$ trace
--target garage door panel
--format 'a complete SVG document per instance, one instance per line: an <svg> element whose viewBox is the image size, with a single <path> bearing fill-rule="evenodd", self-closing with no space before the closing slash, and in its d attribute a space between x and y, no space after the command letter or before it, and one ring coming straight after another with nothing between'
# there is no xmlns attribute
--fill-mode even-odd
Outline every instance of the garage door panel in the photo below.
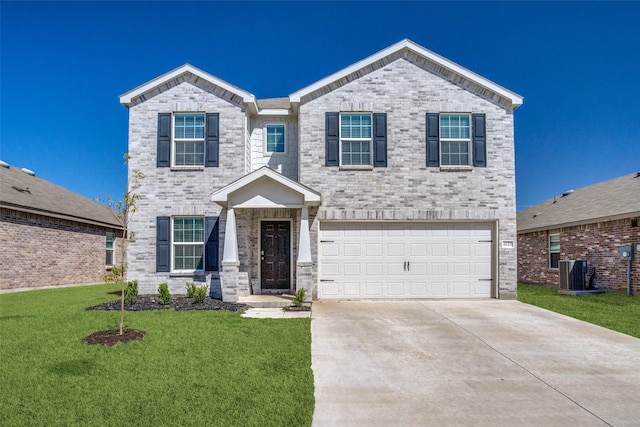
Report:
<svg viewBox="0 0 640 427"><path fill-rule="evenodd" d="M412 257L426 257L427 255L427 246L428 246L426 242L422 243L411 243L409 246L409 255Z"/></svg>
<svg viewBox="0 0 640 427"><path fill-rule="evenodd" d="M365 266L366 275L369 276L377 276L379 277L383 275L383 263L381 262L374 262L370 263L366 263Z"/></svg>
<svg viewBox="0 0 640 427"><path fill-rule="evenodd" d="M469 282L454 282L453 285L453 292L455 295L462 296L466 296L470 295L471 285Z"/></svg>
<svg viewBox="0 0 640 427"><path fill-rule="evenodd" d="M346 282L343 282L344 291L344 295L347 296L355 297L360 296L360 290L361 284L362 283L358 282L344 281Z"/></svg>
<svg viewBox="0 0 640 427"><path fill-rule="evenodd" d="M339 247L340 247L337 243L327 242L321 242L320 249L320 255L325 258L328 257L338 257L339 255Z"/></svg>
<svg viewBox="0 0 640 427"><path fill-rule="evenodd" d="M404 243L388 243L387 246L387 255L389 256L404 257L405 255L405 247Z"/></svg>
<svg viewBox="0 0 640 427"><path fill-rule="evenodd" d="M404 282L396 282L391 281L387 282L387 293L389 296L398 297L402 297L405 293L405 289Z"/></svg>
<svg viewBox="0 0 640 427"><path fill-rule="evenodd" d="M365 296L372 297L380 297L384 296L383 289L383 283L381 282L367 282L366 285L365 290L366 288Z"/></svg>
<svg viewBox="0 0 640 427"><path fill-rule="evenodd" d="M366 243L365 248L365 253L367 257L380 257L384 255L384 250L383 252L384 245L381 243Z"/></svg>
<svg viewBox="0 0 640 427"><path fill-rule="evenodd" d="M434 243L430 245L431 247L431 251L430 255L434 257L447 257L448 255L448 244L446 243Z"/></svg>
<svg viewBox="0 0 640 427"><path fill-rule="evenodd" d="M421 262L411 261L409 265L408 266L408 271L409 275L414 276L419 276L426 277L427 275L427 263L425 262Z"/></svg>
<svg viewBox="0 0 640 427"><path fill-rule="evenodd" d="M426 282L410 282L410 295L408 296L415 297L426 297L427 295L427 286Z"/></svg>
<svg viewBox="0 0 640 427"><path fill-rule="evenodd" d="M320 287L319 294L321 298L443 298L490 297L492 288L493 249L491 224L463 223L357 223L323 222L320 227L319 270Z"/></svg>

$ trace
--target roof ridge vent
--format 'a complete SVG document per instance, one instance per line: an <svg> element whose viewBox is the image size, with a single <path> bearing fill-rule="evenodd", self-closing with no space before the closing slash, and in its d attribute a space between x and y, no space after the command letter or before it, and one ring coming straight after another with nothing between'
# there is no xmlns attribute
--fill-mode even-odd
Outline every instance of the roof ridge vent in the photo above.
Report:
<svg viewBox="0 0 640 427"><path fill-rule="evenodd" d="M0 161L0 166L4 167L5 168L10 168L10 165L7 163L1 160Z"/></svg>
<svg viewBox="0 0 640 427"><path fill-rule="evenodd" d="M571 189L569 190L568 190L562 193L562 197L565 197L573 193L574 193L575 190Z"/></svg>
<svg viewBox="0 0 640 427"><path fill-rule="evenodd" d="M640 171L639 171L637 172L636 173L636 177L635 175L636 179L638 177L640 177Z"/></svg>
<svg viewBox="0 0 640 427"><path fill-rule="evenodd" d="M29 175L34 176L36 175L35 172L29 169L25 168L21 168L20 170L25 173Z"/></svg>

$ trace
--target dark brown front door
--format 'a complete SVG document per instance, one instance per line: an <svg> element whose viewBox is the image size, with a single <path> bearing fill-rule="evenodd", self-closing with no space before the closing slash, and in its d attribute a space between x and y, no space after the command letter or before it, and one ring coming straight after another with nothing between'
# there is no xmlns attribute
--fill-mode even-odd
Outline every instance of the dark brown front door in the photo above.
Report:
<svg viewBox="0 0 640 427"><path fill-rule="evenodd" d="M286 221L263 221L261 224L261 288L265 290L290 289L290 222Z"/></svg>

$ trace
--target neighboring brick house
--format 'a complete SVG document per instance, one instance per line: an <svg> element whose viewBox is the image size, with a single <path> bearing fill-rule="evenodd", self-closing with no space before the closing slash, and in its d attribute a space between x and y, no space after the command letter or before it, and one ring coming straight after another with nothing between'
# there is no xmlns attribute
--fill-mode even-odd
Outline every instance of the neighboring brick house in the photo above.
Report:
<svg viewBox="0 0 640 427"><path fill-rule="evenodd" d="M13 167L4 162L0 162L0 237L0 290L74 284L100 283L110 263L120 255L117 236L122 234L121 228L110 210L99 203L86 198L38 177L30 171Z"/></svg>
<svg viewBox="0 0 640 427"><path fill-rule="evenodd" d="M185 281L211 284L211 294L230 302L251 293L290 292L302 287L314 298L516 298L516 233L513 114L524 98L408 40L404 40L284 98L257 100L253 95L188 64L178 68L120 96L120 102L129 109L129 171L140 170L147 176L141 183L139 209L130 225L137 238L128 247L129 277L138 279L141 293L155 293L159 284L167 281L172 292L184 293Z"/></svg>
<svg viewBox="0 0 640 427"><path fill-rule="evenodd" d="M627 262L619 255L619 246L632 245L636 253L631 265L631 285L636 294L640 291L640 258L637 253L640 248L640 174L635 173L565 193L532 207L517 214L518 240L518 281L524 283L552 285L559 285L558 264L560 260L584 260L588 263L587 284L595 270L594 283L600 287L621 290L627 289Z"/></svg>

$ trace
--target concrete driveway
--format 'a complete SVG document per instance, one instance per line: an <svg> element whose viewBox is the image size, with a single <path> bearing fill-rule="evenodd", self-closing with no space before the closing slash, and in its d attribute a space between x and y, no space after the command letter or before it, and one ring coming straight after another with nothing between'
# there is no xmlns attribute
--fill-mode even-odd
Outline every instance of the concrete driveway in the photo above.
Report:
<svg viewBox="0 0 640 427"><path fill-rule="evenodd" d="M416 301L386 302L364 301L319 301L314 303L312 318L312 366L314 373L316 402L313 426L607 426L640 426L640 340L635 338L515 301L483 300L479 301Z"/></svg>

